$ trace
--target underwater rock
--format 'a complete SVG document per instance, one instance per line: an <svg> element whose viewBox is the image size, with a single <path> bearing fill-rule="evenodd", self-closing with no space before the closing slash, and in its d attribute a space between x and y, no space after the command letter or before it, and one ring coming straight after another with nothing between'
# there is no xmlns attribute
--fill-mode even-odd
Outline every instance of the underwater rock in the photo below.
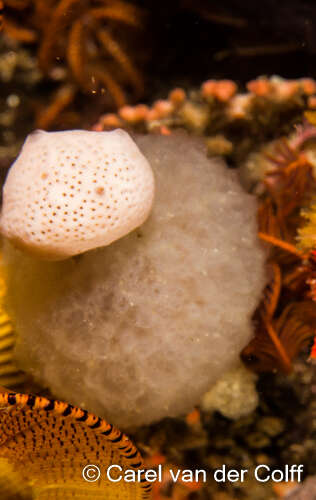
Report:
<svg viewBox="0 0 316 500"><path fill-rule="evenodd" d="M242 190L237 173L228 169L222 161L207 159L200 141L181 134L169 137L147 136L136 138L137 144L153 168L156 182L156 197L152 213L142 226L109 246L61 262L42 262L8 246L4 250L8 273L8 303L19 336L15 353L22 367L33 375L37 381L51 389L54 395L107 417L111 422L124 428L153 422L167 416L178 416L190 410L217 379L237 364L240 352L252 335L251 317L258 303L265 281L265 253L257 238L256 199Z"/></svg>

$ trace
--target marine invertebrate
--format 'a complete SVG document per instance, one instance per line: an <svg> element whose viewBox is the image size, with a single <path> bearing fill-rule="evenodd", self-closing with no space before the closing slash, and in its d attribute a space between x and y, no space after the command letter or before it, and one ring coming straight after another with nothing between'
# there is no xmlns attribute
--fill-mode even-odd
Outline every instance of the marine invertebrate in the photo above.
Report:
<svg viewBox="0 0 316 500"><path fill-rule="evenodd" d="M289 140L279 139L270 148L265 147L262 152L253 155L252 164L258 171L254 179L245 181L253 187L257 183L257 193L261 193L258 213L260 238L275 248L271 255L272 267L280 271L274 272L266 291L272 301L269 305L267 296L255 316L257 327L256 337L242 353L243 360L258 371L279 369L289 372L292 366L292 361L301 349L308 344L313 335L313 327L309 319L304 320L300 312L300 299L305 303L301 306L312 310L314 306L308 302L316 298L316 281L315 258L311 247L314 229L313 220L313 205L310 201L311 193L315 191L315 153L312 147L304 149L304 144L310 139L315 137L315 130L305 124L296 127L296 132ZM234 124L252 129L257 141L271 125L275 126L282 112L288 114L290 109L304 103L302 110L310 104L316 91L316 81L307 78L291 81L275 78L261 77L247 84L248 93L238 94L234 86L220 81L207 81L196 94L186 95L180 88L170 94L165 106L166 114L160 114L156 103L150 108L143 109L140 105L121 112L118 116L104 115L94 128L100 130L119 125L124 127L164 133L181 125L207 137L205 142L210 144L209 154L218 153L216 140L218 128L222 131L228 127L228 135L220 135L222 145L224 139L229 146L228 155L239 165L247 152L248 144L239 155L236 148ZM289 301L295 303L299 311L284 316L289 323L282 330L282 343L274 321ZM217 115L221 85L228 96L221 103L221 112ZM304 238L306 251L302 252L300 240ZM178 94L182 98L174 101L173 96ZM310 111L309 115L312 123L313 116ZM304 218L310 221L304 225ZM207 101L207 107L202 101Z"/></svg>
<svg viewBox="0 0 316 500"><path fill-rule="evenodd" d="M121 0L103 1L91 0L84 2L80 0L55 0L48 2L28 1L18 4L8 1L8 12L5 17L4 32L11 37L25 43L37 43L39 67L45 75L57 82L62 81L61 86L52 98L51 102L40 110L37 119L37 126L41 128L49 128L59 116L62 111L71 104L78 90L95 98L99 95L100 101L107 102L109 106L120 107L126 103L128 94L135 97L141 95L143 88L142 76L130 57L125 38L131 34L135 42L135 31L142 30L144 15L141 9L129 2ZM18 20L20 10L27 12L27 26L14 21L15 16ZM123 30L125 37L120 36Z"/></svg>
<svg viewBox="0 0 316 500"><path fill-rule="evenodd" d="M183 112L183 107L190 104L191 109L197 112L199 103L200 112L206 115L205 123L202 132L207 133L214 132L220 129L224 130L226 125L244 118L249 124L256 121L256 127L267 125L265 114L270 118L284 109L288 112L291 107L297 107L303 110L307 98L316 95L316 83L313 79L304 78L297 80L285 80L279 77L273 77L269 79L265 77L261 77L256 80L250 81L246 86L249 92L239 93L235 82L228 80L209 80L203 83L197 91L187 94L182 88L176 88L169 92L167 99L157 101L150 107L140 104L133 106L124 107L120 109L117 115L109 114L101 115L99 120L95 126L96 131L119 126L125 128L137 125L148 132L156 127L164 125L173 128L187 126ZM238 107L241 98L244 102L243 107L248 109L240 115L231 111ZM199 130L199 125L194 126L194 119L192 123L192 131ZM259 107L262 114L256 116ZM220 117L220 123L215 122Z"/></svg>
<svg viewBox="0 0 316 500"><path fill-rule="evenodd" d="M298 312L302 328L297 328L295 313L287 315L288 328L284 328L281 343L274 321L288 301L315 300L316 288L315 258L311 248L313 229L313 205L310 200L311 194L315 188L315 153L313 148L304 148L304 144L316 136L311 125L297 125L295 134L288 140L282 139L263 147L262 152L251 154L248 159L249 144L240 148L236 145L237 127L242 126L242 131L251 130L257 140L264 135L271 125L275 126L283 112L289 117L289 111L301 106L301 111L308 106L316 91L316 82L308 78L290 81L276 77L270 78L261 77L247 84L248 93L238 94L235 86L223 81L206 81L199 91L188 96L181 88L172 91L162 106L159 101L150 108L139 105L122 109L118 115L104 115L95 126L95 130L109 129L118 126L149 132L169 133L179 125L204 136L211 155L220 153L223 142L232 161L243 166L242 158L247 158L247 173L244 179L248 186L256 189L260 196L258 214L260 239L275 247L271 255L272 268L279 269L278 285L274 281L276 274L272 273L272 279L267 288L267 293L274 292L273 305L268 306L266 297L259 316L255 315L255 321L258 326L256 337L243 352L242 357L246 363L259 371L279 369L287 371L291 370L292 360L313 336L312 324L308 321L306 325ZM300 240L304 234L306 251L302 252ZM250 159L256 175L250 174ZM218 136L218 130L227 132ZM240 145L245 137L239 137ZM310 221L304 225L304 218ZM263 323L262 314L267 321Z"/></svg>
<svg viewBox="0 0 316 500"><path fill-rule="evenodd" d="M145 470L141 470L143 462L139 453L128 437L103 419L65 403L31 395L2 391L0 395L0 462L7 464L18 477L19 482L31 488L35 499L46 499L50 495L62 496L63 499L73 498L78 494L87 496L89 499L100 498L100 489L108 499L122 497L132 500L144 500L150 497L151 484L147 482L144 476ZM140 472L140 481L128 483L124 481L112 482L107 479L107 468L114 464L120 466L123 472L127 469ZM85 468L91 464L99 464L90 466L94 475L85 475ZM96 481L90 481L100 472L100 478ZM4 470L0 466L0 477ZM82 477L88 478L85 482Z"/></svg>
<svg viewBox="0 0 316 500"><path fill-rule="evenodd" d="M314 338L312 347L310 353L309 361L313 363L316 363L316 335Z"/></svg>
<svg viewBox="0 0 316 500"><path fill-rule="evenodd" d="M166 131L180 127L188 130L192 133L204 136L207 144L210 139L209 155L215 155L213 137L220 134L222 144L225 139L230 146L228 155L233 162L239 165L253 148L257 148L260 143L270 139L271 134L275 135L275 129L281 135L289 132L290 125L296 123L299 115L308 107L310 100L316 95L316 81L306 78L295 80L286 80L279 77L266 78L261 77L246 84L248 92L239 92L235 82L227 80L209 80L203 83L199 89L188 93L179 87L170 92L166 99L156 101L151 107L140 104L121 108L117 114L110 113L101 116L94 126L94 130L108 130L118 127L135 130L143 132Z"/></svg>
<svg viewBox="0 0 316 500"><path fill-rule="evenodd" d="M148 216L152 206L154 193L154 179L150 166L128 134L121 130L101 133L80 131L50 132L37 131L28 137L18 158L12 166L3 190L3 206L0 223L3 234L17 245L44 258L52 260L65 258L95 248L106 245L128 233L143 223Z"/></svg>
<svg viewBox="0 0 316 500"><path fill-rule="evenodd" d="M25 376L16 366L13 360L13 349L15 342L15 334L11 320L5 309L4 303L4 299L6 292L5 280L3 274L3 270L2 253L0 259L1 270L0 275L0 384L9 387L20 384L25 381Z"/></svg>
<svg viewBox="0 0 316 500"><path fill-rule="evenodd" d="M296 244L302 223L302 213L301 208L308 200L316 185L312 165L303 151L290 145L287 141L281 140L275 144L274 155L270 156L271 168L267 170L263 180L264 190L258 210L259 226L259 237L273 246L270 257L272 268L272 278L267 288L265 296L255 315L255 321L257 325L256 336L243 351L242 356L243 360L258 371L267 371L278 367L288 373L292 368L292 361L304 346L308 345L314 335L314 327L316 319L316 305L314 301L313 280L315 272L314 252L303 252Z"/></svg>
<svg viewBox="0 0 316 500"><path fill-rule="evenodd" d="M9 247L5 250L8 275L8 301L18 334L16 356L23 367L39 381L48 385L56 395L72 402L80 403L126 428L185 413L193 407L221 374L238 362L240 350L250 339L252 332L250 318L257 304L265 281L265 254L256 235L256 198L243 191L236 173L231 171L221 162L207 159L201 142L184 134L168 136L150 135L135 138L140 149L154 169L156 184L155 202L150 216L142 226L109 246L83 254L80 258L57 262L41 262Z"/></svg>
<svg viewBox="0 0 316 500"><path fill-rule="evenodd" d="M27 28L22 22L20 26L20 24L15 22L11 17L9 12L11 9L19 15L23 10L28 8L32 6L32 0L6 0L4 20L4 30L5 34L11 37L20 42L24 42L29 43L33 42L37 39L35 32L31 29Z"/></svg>
<svg viewBox="0 0 316 500"><path fill-rule="evenodd" d="M311 249L316 248L316 205L315 201L312 201L308 209L304 209L301 213L305 220L306 218L306 224L299 228L298 235L299 245L304 249Z"/></svg>

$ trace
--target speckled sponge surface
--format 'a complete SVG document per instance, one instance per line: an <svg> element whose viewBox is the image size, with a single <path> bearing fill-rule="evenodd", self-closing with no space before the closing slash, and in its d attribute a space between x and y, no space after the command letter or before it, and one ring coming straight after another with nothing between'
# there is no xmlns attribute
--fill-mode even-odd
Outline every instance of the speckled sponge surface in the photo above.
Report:
<svg viewBox="0 0 316 500"><path fill-rule="evenodd" d="M144 222L149 214L152 206L154 194L154 181L150 166L129 135L123 130L118 129L110 132L96 132L80 130L73 130L58 132L48 132L37 130L28 136L17 159L11 167L3 191L3 204L0 223L2 232L18 246L45 259L56 260L79 254L88 250L109 244L128 233Z"/></svg>

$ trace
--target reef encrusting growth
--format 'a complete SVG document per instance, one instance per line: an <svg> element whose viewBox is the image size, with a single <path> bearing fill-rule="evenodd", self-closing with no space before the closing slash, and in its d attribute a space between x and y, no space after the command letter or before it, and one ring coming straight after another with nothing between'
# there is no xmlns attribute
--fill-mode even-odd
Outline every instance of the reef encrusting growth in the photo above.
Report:
<svg viewBox="0 0 316 500"><path fill-rule="evenodd" d="M265 254L256 237L256 200L242 190L236 174L217 161L207 159L200 142L180 134L171 137L145 136L137 139L138 145L151 164L155 174L157 190L153 212L143 226L109 246L60 263L42 263L10 249L6 252L9 269L9 299L19 337L17 355L24 367L42 383L47 384L56 395L86 407L124 427L150 422L164 417L184 414L194 406L220 375L237 363L240 351L252 335L251 317L260 297L265 280Z"/></svg>
<svg viewBox="0 0 316 500"><path fill-rule="evenodd" d="M200 88L186 92L180 88L176 88L169 92L167 99L161 99L155 102L149 107L143 104L122 107L117 114L108 113L100 117L93 129L98 130L110 130L117 127L145 132L158 132L169 135L173 129L183 128L194 134L205 136L209 156L219 155L226 157L233 163L238 165L245 160L250 152L256 150L267 141L292 131L293 125L301 121L302 112L308 108L315 109L316 83L313 79L305 78L294 80L286 80L280 77L275 76L270 78L260 77L246 84L247 91L239 91L236 82L229 80L209 80L203 83Z"/></svg>

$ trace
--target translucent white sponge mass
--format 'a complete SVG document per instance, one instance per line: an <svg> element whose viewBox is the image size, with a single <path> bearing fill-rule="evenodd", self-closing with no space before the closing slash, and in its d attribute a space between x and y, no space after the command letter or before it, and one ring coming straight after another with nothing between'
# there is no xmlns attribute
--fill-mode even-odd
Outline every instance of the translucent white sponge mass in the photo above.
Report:
<svg viewBox="0 0 316 500"><path fill-rule="evenodd" d="M251 319L266 282L266 253L257 236L257 199L243 191L236 171L230 171L222 161L207 158L201 140L173 132L170 137L155 135L135 137L135 141L152 166L156 182L155 203L150 216L143 225L111 245L86 253L79 258L55 262L40 261L5 244L4 251L8 291L7 304L18 335L15 356L21 367L31 374L36 381L50 389L54 396L90 410L122 428L149 424L162 418L183 415L193 409L222 375L236 367L242 349L249 341L253 332ZM227 383L225 397L229 399Z"/></svg>
<svg viewBox="0 0 316 500"><path fill-rule="evenodd" d="M96 132L77 130L58 132L35 131L26 140L20 154L10 170L3 191L3 206L1 218L1 229L3 234L17 246L48 260L58 260L109 244L127 234L145 221L152 207L154 192L154 179L150 165L128 134L120 129L110 132Z"/></svg>

